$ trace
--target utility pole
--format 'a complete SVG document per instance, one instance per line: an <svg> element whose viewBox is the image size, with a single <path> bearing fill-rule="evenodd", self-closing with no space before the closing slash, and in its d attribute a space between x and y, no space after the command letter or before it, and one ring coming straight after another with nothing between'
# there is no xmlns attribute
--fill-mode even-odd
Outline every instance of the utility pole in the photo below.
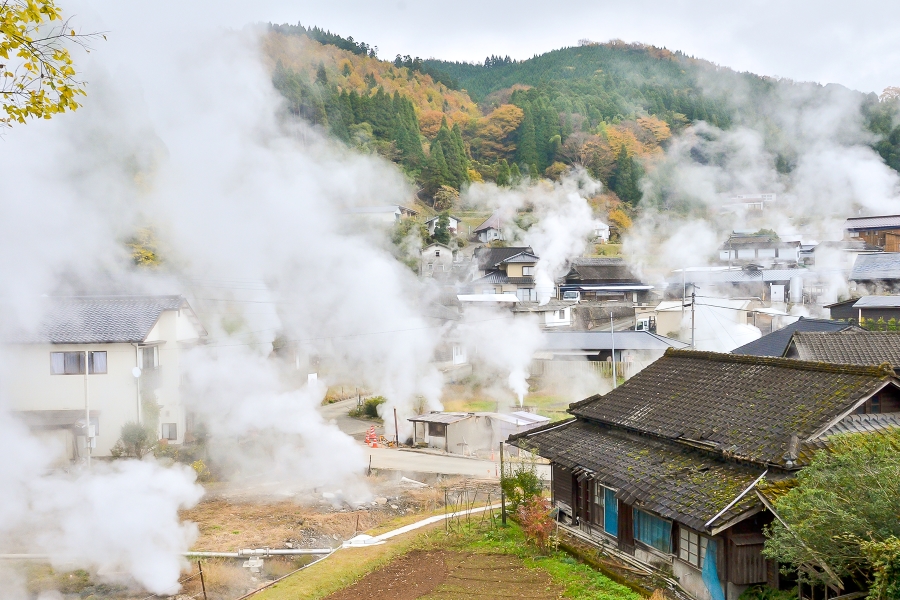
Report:
<svg viewBox="0 0 900 600"><path fill-rule="evenodd" d="M694 350L695 348L695 293L696 292L692 291L691 310L691 349Z"/></svg>
<svg viewBox="0 0 900 600"><path fill-rule="evenodd" d="M89 351L85 349L84 356L84 390L85 412L86 421L85 428L85 443L87 455L87 465L89 469L91 468L92 440L93 439L90 415L89 386L88 380L89 366Z"/></svg>
<svg viewBox="0 0 900 600"><path fill-rule="evenodd" d="M395 407L393 410L395 425L395 439L396 447L399 448L399 436L398 423L397 410Z"/></svg>
<svg viewBox="0 0 900 600"><path fill-rule="evenodd" d="M610 310L611 353L612 374L613 384L613 389L616 389L617 385L617 377L615 355L614 328L612 309L611 307Z"/></svg>
<svg viewBox="0 0 900 600"><path fill-rule="evenodd" d="M504 442L500 441L500 461L501 493L501 522L504 527L507 523L506 514L505 493L503 487L503 481L505 477L504 464Z"/></svg>

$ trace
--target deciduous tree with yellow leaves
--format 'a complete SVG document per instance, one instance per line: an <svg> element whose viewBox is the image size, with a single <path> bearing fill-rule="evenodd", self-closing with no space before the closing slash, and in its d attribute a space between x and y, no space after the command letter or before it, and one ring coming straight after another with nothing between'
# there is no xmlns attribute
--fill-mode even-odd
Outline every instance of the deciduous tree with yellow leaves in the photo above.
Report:
<svg viewBox="0 0 900 600"><path fill-rule="evenodd" d="M0 109L0 124L9 128L15 123L25 123L28 118L50 118L55 114L78 109L77 97L85 95L84 82L78 80L68 47L72 42L84 48L90 36L76 33L53 0L0 0Z"/></svg>

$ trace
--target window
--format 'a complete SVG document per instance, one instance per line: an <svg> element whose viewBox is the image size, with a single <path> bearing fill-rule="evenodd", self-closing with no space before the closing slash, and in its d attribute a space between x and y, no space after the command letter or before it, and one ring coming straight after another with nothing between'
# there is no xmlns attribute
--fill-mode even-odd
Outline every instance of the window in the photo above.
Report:
<svg viewBox="0 0 900 600"><path fill-rule="evenodd" d="M679 542L678 555L680 559L702 570L704 564L708 538L705 537L683 526L679 526Z"/></svg>
<svg viewBox="0 0 900 600"><path fill-rule="evenodd" d="M535 267L533 266L523 266L522 270L523 276L533 276Z"/></svg>
<svg viewBox="0 0 900 600"><path fill-rule="evenodd" d="M516 291L517 298L521 301L537 301L535 289L531 288L518 288Z"/></svg>
<svg viewBox="0 0 900 600"><path fill-rule="evenodd" d="M107 354L104 350L103 352L89 352L89 372L92 374L107 374Z"/></svg>
<svg viewBox="0 0 900 600"><path fill-rule="evenodd" d="M446 437L446 424L442 423L428 423L428 435L438 437Z"/></svg>
<svg viewBox="0 0 900 600"><path fill-rule="evenodd" d="M563 320L567 319L566 318L565 311L564 309L558 311L558 319Z"/></svg>
<svg viewBox="0 0 900 600"><path fill-rule="evenodd" d="M158 346L146 346L141 348L141 369L155 369L158 365Z"/></svg>
<svg viewBox="0 0 900 600"><path fill-rule="evenodd" d="M161 423L162 433L162 439L171 440L177 440L177 423Z"/></svg>
<svg viewBox="0 0 900 600"><path fill-rule="evenodd" d="M436 257L440 257L440 250L435 250L435 255Z"/></svg>
<svg viewBox="0 0 900 600"><path fill-rule="evenodd" d="M639 541L664 553L672 553L672 538L671 534L672 526L671 522L660 518L638 509L633 509L634 523L634 538Z"/></svg>
<svg viewBox="0 0 900 600"><path fill-rule="evenodd" d="M881 403L880 398L877 394L871 398L870 403L870 414L876 414L881 413Z"/></svg>
<svg viewBox="0 0 900 600"><path fill-rule="evenodd" d="M84 360L85 356L85 352L50 352L51 366L51 374L55 375L74 374L85 374L85 369ZM107 373L107 352L89 352L89 374L103 374Z"/></svg>
<svg viewBox="0 0 900 600"><path fill-rule="evenodd" d="M594 523L601 526L603 525L604 507L604 492L605 488L600 484L594 481L592 514Z"/></svg>

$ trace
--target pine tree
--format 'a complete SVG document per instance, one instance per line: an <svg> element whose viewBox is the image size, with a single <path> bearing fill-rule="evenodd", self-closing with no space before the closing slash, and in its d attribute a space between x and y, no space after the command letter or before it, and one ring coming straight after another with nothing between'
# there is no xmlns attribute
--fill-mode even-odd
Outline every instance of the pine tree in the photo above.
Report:
<svg viewBox="0 0 900 600"><path fill-rule="evenodd" d="M435 242L447 245L449 244L451 237L449 226L449 216L447 212L443 212L439 216L435 226L433 238Z"/></svg>
<svg viewBox="0 0 900 600"><path fill-rule="evenodd" d="M327 76L325 69L324 64L320 62L317 70L316 77L316 83L323 85L327 85L328 81Z"/></svg>
<svg viewBox="0 0 900 600"><path fill-rule="evenodd" d="M614 174L610 178L610 186L622 200L636 206L642 198L642 194L639 185L641 174L640 168L624 148L620 150Z"/></svg>
<svg viewBox="0 0 900 600"><path fill-rule="evenodd" d="M510 168L510 185L516 185L521 182L522 176L518 164L512 164Z"/></svg>
<svg viewBox="0 0 900 600"><path fill-rule="evenodd" d="M429 157L422 175L425 190L429 195L433 195L442 185L451 185L450 181L450 176L441 143L437 141L432 144Z"/></svg>
<svg viewBox="0 0 900 600"><path fill-rule="evenodd" d="M510 185L510 169L508 163L506 159L501 159L498 163L498 168L497 173L496 182L498 186L506 186Z"/></svg>
<svg viewBox="0 0 900 600"><path fill-rule="evenodd" d="M517 155L517 162L529 165L538 163L538 157L535 133L535 125L533 115L530 106L526 105L523 110L524 112L524 117L519 127L519 131Z"/></svg>

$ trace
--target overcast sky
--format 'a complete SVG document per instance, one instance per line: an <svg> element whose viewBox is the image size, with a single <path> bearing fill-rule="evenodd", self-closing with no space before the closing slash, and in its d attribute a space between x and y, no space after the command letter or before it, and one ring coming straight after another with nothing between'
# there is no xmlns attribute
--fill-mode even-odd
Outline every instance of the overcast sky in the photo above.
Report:
<svg viewBox="0 0 900 600"><path fill-rule="evenodd" d="M583 38L601 41L617 38L676 49L737 69L807 81L841 83L855 89L880 92L885 86L900 85L900 3L896 0L858 0L850 3L831 0L753 0L739 3L720 0L592 0L499 2L488 0L418 0L352 1L255 0L250 2L218 1L214 10L225 24L236 26L250 20L314 24L379 47L379 57L392 59L397 53L481 62L489 53L523 58L576 43Z"/></svg>

